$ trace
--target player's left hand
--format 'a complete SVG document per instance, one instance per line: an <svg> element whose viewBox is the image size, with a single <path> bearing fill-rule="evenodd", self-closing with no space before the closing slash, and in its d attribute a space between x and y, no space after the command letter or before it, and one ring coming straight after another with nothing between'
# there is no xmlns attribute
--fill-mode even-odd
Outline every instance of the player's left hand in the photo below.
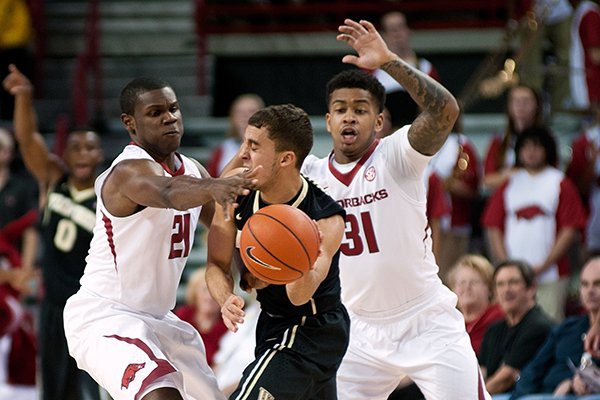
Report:
<svg viewBox="0 0 600 400"><path fill-rule="evenodd" d="M351 19L346 19L343 24L338 29L341 33L336 36L337 40L347 42L359 55L345 55L341 61L345 63L353 64L360 68L372 70L378 68L385 63L398 57L389 50L383 39L377 31L371 22L364 20L357 22Z"/></svg>
<svg viewBox="0 0 600 400"><path fill-rule="evenodd" d="M238 328L238 324L244 323L244 319L245 313L243 310L245 302L242 298L236 295L232 294L227 299L221 308L221 312L223 320L226 326L229 330L233 332L237 332Z"/></svg>

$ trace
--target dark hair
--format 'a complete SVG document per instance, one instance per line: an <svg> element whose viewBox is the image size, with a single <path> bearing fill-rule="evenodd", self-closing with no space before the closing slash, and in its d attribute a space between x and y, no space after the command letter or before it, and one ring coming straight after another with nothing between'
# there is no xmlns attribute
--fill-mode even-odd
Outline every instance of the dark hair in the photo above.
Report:
<svg viewBox="0 0 600 400"><path fill-rule="evenodd" d="M545 164L548 165L556 166L558 161L556 140L547 128L542 126L543 127L531 127L523 130L517 139L515 146L515 165L518 167L522 167L521 161L519 159L519 153L521 149L528 141L541 146L545 149Z"/></svg>
<svg viewBox="0 0 600 400"><path fill-rule="evenodd" d="M357 88L367 90L373 98L378 108L379 113L383 112L386 99L385 90L381 83L372 75L358 69L352 69L350 70L346 70L339 73L329 80L326 86L326 104L329 105L333 91L345 88Z"/></svg>
<svg viewBox="0 0 600 400"><path fill-rule="evenodd" d="M248 124L257 128L267 127L268 132L268 136L275 144L275 150L279 152L284 151L293 151L297 158L296 166L299 169L312 148L313 144L313 130L311 122L306 112L300 108L290 104L284 104L282 105L275 105L264 108L254 113L249 119Z"/></svg>
<svg viewBox="0 0 600 400"><path fill-rule="evenodd" d="M127 114L131 115L133 114L140 94L150 91L161 89L167 87L172 88L168 82L158 78L145 77L142 77L131 80L122 90L120 96L120 104L121 112Z"/></svg>
<svg viewBox="0 0 600 400"><path fill-rule="evenodd" d="M514 121L509 114L509 100L512 92L516 89L527 89L533 94L536 104L536 109L533 126L541 126L543 123L543 107L542 98L538 90L537 90L532 86L521 83L510 88L507 94L506 109L505 111L508 117L508 123L500 146L498 151L499 151L498 163L497 168L501 169L505 163L506 152L512 144L515 136L519 136L521 132L517 131Z"/></svg>
<svg viewBox="0 0 600 400"><path fill-rule="evenodd" d="M507 260L498 264L495 268L493 276L494 282L497 275L501 269L509 267L515 267L519 270L527 288L532 287L535 283L536 275L532 268L527 262L520 260Z"/></svg>

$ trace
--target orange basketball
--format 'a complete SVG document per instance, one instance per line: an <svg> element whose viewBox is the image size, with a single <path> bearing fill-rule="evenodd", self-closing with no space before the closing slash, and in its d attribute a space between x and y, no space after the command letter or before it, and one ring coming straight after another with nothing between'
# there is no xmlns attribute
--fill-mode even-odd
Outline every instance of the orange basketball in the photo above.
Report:
<svg viewBox="0 0 600 400"><path fill-rule="evenodd" d="M275 204L260 209L248 219L242 230L240 240L240 252L243 262L251 273L261 280L273 284L285 284L293 281L303 276L313 265L318 255L320 241L318 229L316 223L302 211L294 207L283 204Z"/></svg>

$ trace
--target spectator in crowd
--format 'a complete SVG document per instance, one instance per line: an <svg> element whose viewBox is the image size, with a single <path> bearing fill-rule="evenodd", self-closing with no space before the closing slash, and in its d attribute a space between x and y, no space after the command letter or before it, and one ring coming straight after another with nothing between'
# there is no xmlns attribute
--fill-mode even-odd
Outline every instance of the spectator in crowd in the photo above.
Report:
<svg viewBox="0 0 600 400"><path fill-rule="evenodd" d="M40 200L43 216L41 225L43 249L42 264L41 262L44 293L40 308L38 337L43 399L47 400L66 399L100 399L99 387L87 374L79 369L69 354L64 331L63 310L67 299L78 290L90 244L95 218L96 198L93 187L97 169L104 160L99 136L95 132L84 130L73 131L69 134L62 159L50 153L43 137L38 131L33 103L33 87L30 81L12 64L9 75L3 81L4 88L15 97L14 124L16 137L25 165L38 182L40 189Z"/></svg>
<svg viewBox="0 0 600 400"><path fill-rule="evenodd" d="M596 257L589 260L582 269L580 279L580 299L586 314L573 316L566 319L559 325L553 328L545 342L527 366L522 370L511 399L533 400L568 399L573 398L568 394L585 395L590 391L578 391L574 382L575 377L573 372L569 367L569 361L578 367L584 351L582 338L588 330L591 324L600 318L600 257Z"/></svg>
<svg viewBox="0 0 600 400"><path fill-rule="evenodd" d="M449 201L450 211L450 217L449 226L445 229L439 255L436 259L440 268L440 277L447 284L447 272L456 262L460 256L465 254L469 251L472 232L472 220L479 205L480 163L476 148L471 140L461 133L462 129L460 116L443 146L430 162L431 168L442 180Z"/></svg>
<svg viewBox="0 0 600 400"><path fill-rule="evenodd" d="M494 269L491 263L483 256L474 254L466 254L460 258L448 272L448 281L450 289L455 292L458 298L457 306L464 316L466 329L470 337L473 348L479 358L481 345L485 333L488 327L493 323L504 318L504 313L500 305L495 302L493 296L493 277Z"/></svg>
<svg viewBox="0 0 600 400"><path fill-rule="evenodd" d="M507 120L505 129L503 135L494 135L489 144L484 163L484 170L483 183L486 190L493 191L503 184L514 171L515 158L514 147L519 134L525 129L531 127L538 127L543 125L542 103L539 95L537 91L531 87L523 85L518 85L509 89L507 94L506 113Z"/></svg>
<svg viewBox="0 0 600 400"><path fill-rule="evenodd" d="M571 27L571 43L570 62L571 72L570 77L571 97L574 107L580 109L588 109L593 105L600 106L600 7L596 1L582 0L574 0L576 6Z"/></svg>
<svg viewBox="0 0 600 400"><path fill-rule="evenodd" d="M522 28L521 41L521 46L517 71L521 82L532 87L541 92L545 86L549 89L552 109L559 109L565 106L565 102L569 96L569 57L570 41L569 32L573 10L569 0L529 0L519 2L514 18L518 19ZM545 60L546 46L548 42L552 45L551 49L554 56L556 66L552 69L548 68L551 63Z"/></svg>
<svg viewBox="0 0 600 400"><path fill-rule="evenodd" d="M533 270L527 263L514 260L507 260L496 267L493 277L495 297L505 314L505 319L492 324L486 332L482 344L479 359L481 368L485 378L485 385L490 394L496 394L510 392L514 385L520 372L531 359L545 340L552 326L552 319L538 307L535 300L536 291L535 274Z"/></svg>
<svg viewBox="0 0 600 400"><path fill-rule="evenodd" d="M0 4L0 82L8 75L8 69L9 65L14 64L29 77L33 72L33 61L30 47L34 35L30 12L27 0L2 0ZM13 116L14 99L10 94L4 91L0 90L0 120L11 120Z"/></svg>
<svg viewBox="0 0 600 400"><path fill-rule="evenodd" d="M28 287L35 275L34 266L38 249L38 238L35 226L38 217L36 195L35 191L28 184L29 182L14 176L11 170L11 166L14 155L15 147L13 136L6 129L0 128L0 210L0 247L4 249L4 253L10 253L15 255L14 260L18 260L18 264L12 263L13 268L0 269L0 283L8 282L14 289L20 292L28 293Z"/></svg>
<svg viewBox="0 0 600 400"><path fill-rule="evenodd" d="M552 135L546 128L530 128L521 133L515 146L515 152L517 156L517 169L510 177L490 198L483 215L482 222L487 232L494 260L519 259L527 261L534 269L538 286L538 304L558 322L564 317L569 271L567 252L576 239L579 231L585 227L585 211L575 185L563 172L552 166L556 163L557 156Z"/></svg>
<svg viewBox="0 0 600 400"><path fill-rule="evenodd" d="M0 398L15 400L37 400L39 395L36 385L36 363L37 349L32 312L22 305L22 296L33 294L35 275L34 263L37 252L37 232L34 226L37 219L37 204L34 191L30 190L27 182L14 176L11 170L11 164L14 154L14 141L12 136L7 130L0 128L0 302Z"/></svg>
<svg viewBox="0 0 600 400"><path fill-rule="evenodd" d="M396 54L407 63L433 78L439 81L440 77L438 71L427 59L419 57L412 48L410 42L411 31L407 23L405 15L401 12L393 11L383 15L380 22L381 28L381 34L391 52ZM412 122L416 118L420 111L416 102L412 99L410 95L400 84L382 69L376 69L374 72L375 77L381 82L385 89L387 98L386 103L392 118L392 123L394 130Z"/></svg>
<svg viewBox="0 0 600 400"><path fill-rule="evenodd" d="M595 107L592 119L584 125L583 131L573 140L571 157L566 169L566 174L576 185L585 207L588 213L587 224L584 237L584 249L586 258L591 254L600 252L600 132L600 105Z"/></svg>
<svg viewBox="0 0 600 400"><path fill-rule="evenodd" d="M214 177L219 176L228 162L235 156L238 151L249 119L252 114L265 106L264 102L261 97L253 93L247 93L239 96L233 101L230 108L228 117L229 125L225 139L218 147L213 150L207 169L210 175Z"/></svg>
<svg viewBox="0 0 600 400"><path fill-rule="evenodd" d="M181 319L191 324L200 334L204 343L207 361L210 366L213 366L213 359L219 348L219 342L227 329L221 317L220 307L211 296L206 283L205 276L205 267L201 267L194 271L187 282L186 292L185 297L186 303L175 310L175 314Z"/></svg>
<svg viewBox="0 0 600 400"><path fill-rule="evenodd" d="M444 182L436 172L428 165L423 176L424 180L424 184L427 192L427 200L426 213L430 229L431 227L432 251L437 261L441 258L441 251L444 246L444 242L450 223L451 204L444 187Z"/></svg>

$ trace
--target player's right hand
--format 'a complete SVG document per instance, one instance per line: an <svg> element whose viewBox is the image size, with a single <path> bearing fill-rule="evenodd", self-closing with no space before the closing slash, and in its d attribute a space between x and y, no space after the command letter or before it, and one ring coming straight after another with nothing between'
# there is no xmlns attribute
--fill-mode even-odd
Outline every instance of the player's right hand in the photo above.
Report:
<svg viewBox="0 0 600 400"><path fill-rule="evenodd" d="M33 87L29 79L22 73L18 69L14 64L9 64L9 73L3 81L3 85L4 89L14 96L24 93L30 93L33 91Z"/></svg>
<svg viewBox="0 0 600 400"><path fill-rule="evenodd" d="M231 209L237 207L236 200L238 196L249 194L250 190L255 188L257 181L255 177L258 170L263 167L259 166L251 170L245 170L239 173L225 177L217 178L213 178L213 184L211 188L211 194L213 198L218 204L222 206L225 211L225 219L228 220L231 213Z"/></svg>

